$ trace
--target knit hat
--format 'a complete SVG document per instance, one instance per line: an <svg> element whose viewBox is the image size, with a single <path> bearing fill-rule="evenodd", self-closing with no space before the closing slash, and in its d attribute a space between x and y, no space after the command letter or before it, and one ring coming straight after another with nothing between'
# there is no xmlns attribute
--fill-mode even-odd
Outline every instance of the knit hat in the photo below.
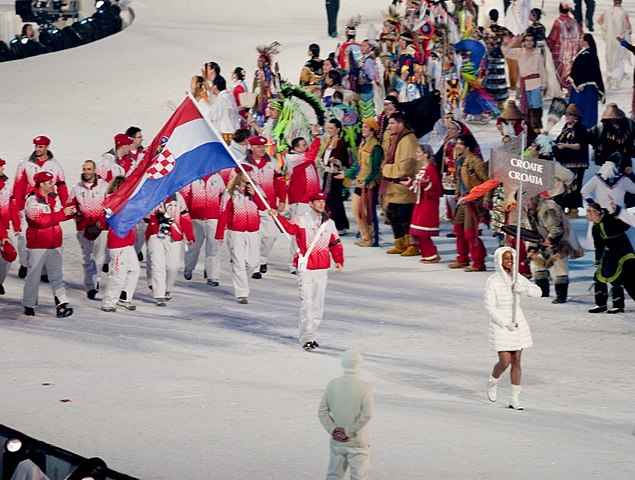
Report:
<svg viewBox="0 0 635 480"><path fill-rule="evenodd" d="M523 119L522 113L517 106L515 100L509 100L505 106L505 109L499 117L504 120L519 120Z"/></svg>
<svg viewBox="0 0 635 480"><path fill-rule="evenodd" d="M4 243L0 243L0 254L5 261L9 263L15 261L17 257L17 253L15 248L9 241Z"/></svg>
<svg viewBox="0 0 635 480"><path fill-rule="evenodd" d="M121 133L120 133L114 136L115 147L119 147L125 145L131 145L133 142L133 140L125 134Z"/></svg>
<svg viewBox="0 0 635 480"><path fill-rule="evenodd" d="M0 166L2 166L6 165L6 161L4 159L0 158Z"/></svg>
<svg viewBox="0 0 635 480"><path fill-rule="evenodd" d="M41 135L36 137L33 140L33 144L36 145L42 145L49 146L51 142L51 141L48 137Z"/></svg>
<svg viewBox="0 0 635 480"><path fill-rule="evenodd" d="M570 114L576 117L577 118L581 118L581 112L577 105L573 103L572 103L567 106L565 113Z"/></svg>
<svg viewBox="0 0 635 480"><path fill-rule="evenodd" d="M310 201L325 200L327 199L327 195L325 193L321 192L317 192L310 196Z"/></svg>
<svg viewBox="0 0 635 480"><path fill-rule="evenodd" d="M341 364L345 371L350 372L359 372L360 369L363 362L363 358L361 354L358 350L348 350L344 353Z"/></svg>
<svg viewBox="0 0 635 480"><path fill-rule="evenodd" d="M249 144L253 146L257 145L264 146L267 144L267 140L265 137L261 136L253 136L249 138Z"/></svg>
<svg viewBox="0 0 635 480"><path fill-rule="evenodd" d="M52 173L47 171L40 171L33 176L34 182L37 187L40 184L54 179L54 177Z"/></svg>
<svg viewBox="0 0 635 480"><path fill-rule="evenodd" d="M615 103L611 103L607 105L607 106L601 117L601 120L620 120L626 118L624 113Z"/></svg>
<svg viewBox="0 0 635 480"><path fill-rule="evenodd" d="M378 122L374 119L370 118L368 118L363 121L363 125L368 127L372 129L375 133L379 133L379 126Z"/></svg>

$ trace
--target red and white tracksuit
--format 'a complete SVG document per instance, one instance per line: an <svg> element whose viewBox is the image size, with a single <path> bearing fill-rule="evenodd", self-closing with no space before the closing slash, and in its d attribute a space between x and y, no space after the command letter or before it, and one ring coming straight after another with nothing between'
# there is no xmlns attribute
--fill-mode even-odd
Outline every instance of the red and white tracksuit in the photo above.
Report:
<svg viewBox="0 0 635 480"><path fill-rule="evenodd" d="M62 206L65 206L68 200L68 190L65 180L65 176L63 168L60 162L54 158L52 152L48 151L46 160L38 160L34 153L20 162L16 171L12 195L16 202L17 207L20 212L21 224L21 228L18 234L18 252L20 265L26 267L27 263L25 231L26 231L26 221L24 215L26 199L35 188L34 175L42 171L47 171L53 174L56 188L55 191L58 195Z"/></svg>
<svg viewBox="0 0 635 480"><path fill-rule="evenodd" d="M254 169L248 174L263 194L270 208L277 208L279 202L286 203L287 195L287 189L285 181L276 163L267 155L260 159L256 160L249 154L245 162L250 164ZM259 231L260 243L260 264L266 264L269 255L272 249L278 234L278 230L272 218L264 210L260 213L261 219ZM258 270L259 265L255 265L255 271Z"/></svg>
<svg viewBox="0 0 635 480"><path fill-rule="evenodd" d="M192 242L194 238L191 221L185 201L180 193L177 193L160 204L150 216L146 232L147 247L150 265L153 296L156 300L167 298L167 292L171 291L175 283L180 261L180 254L183 237ZM173 222L170 226L170 234L165 236L160 233L160 227L157 213L161 213L172 218Z"/></svg>
<svg viewBox="0 0 635 480"><path fill-rule="evenodd" d="M107 234L107 245L110 256L110 263L108 280L103 299L102 307L114 307L119 299L128 301L132 301L140 273L140 268L138 258L134 248L136 235L136 228L132 228L125 237L119 237L114 231L109 230Z"/></svg>
<svg viewBox="0 0 635 480"><path fill-rule="evenodd" d="M309 212L311 208L309 204L310 199L314 194L322 191L321 187L319 174L315 163L315 159L319 151L321 141L319 137L316 137L307 151L303 153L294 153L293 151L286 156L286 172L289 177L288 190L288 211L291 219ZM290 242L290 262L293 259L297 249L297 244L293 236Z"/></svg>
<svg viewBox="0 0 635 480"><path fill-rule="evenodd" d="M301 344L314 341L317 329L322 322L328 273L332 257L336 264L344 264L343 246L341 242L334 222L321 214L313 210L289 221L280 216L277 217L287 232L296 237L296 241L301 255L305 255L323 222L327 222L308 258L307 269L298 272L298 279L301 301L299 327L299 338ZM297 254L294 262L297 267Z"/></svg>
<svg viewBox="0 0 635 480"><path fill-rule="evenodd" d="M34 308L38 302L38 293L42 269L46 266L47 273L57 304L68 303L62 271L62 244L63 236L60 223L71 218L64 214L62 204L58 195L52 193L46 197L42 196L36 189L32 194L27 197L24 211L27 224L26 233L26 245L28 273L25 279L23 301L23 306Z"/></svg>
<svg viewBox="0 0 635 480"><path fill-rule="evenodd" d="M222 210L216 233L216 239L223 240L226 235L232 269L232 281L236 298L249 297L249 285L248 280L252 273L259 265L259 231L261 219L260 210L264 210L265 206L257 196L246 194L237 187L230 193L226 192L223 197Z"/></svg>
<svg viewBox="0 0 635 480"><path fill-rule="evenodd" d="M94 240L89 239L84 236L85 229L90 226L96 226L97 222L102 218L104 210L102 205L109 184L97 176L93 182L87 182L82 180L71 188L69 203L75 205L79 213L75 218L77 230L76 234L82 253L82 263L84 274L84 288L86 292L90 290L99 290L100 268L105 262L106 254L106 235L101 234Z"/></svg>
<svg viewBox="0 0 635 480"><path fill-rule="evenodd" d="M11 196L12 186L7 177L3 175L0 178L0 226L7 238L11 241L12 245L16 244L16 234L21 228L19 211L15 201ZM4 283L9 270L12 264L7 262L0 255L0 284ZM5 237L0 237L0 240Z"/></svg>
<svg viewBox="0 0 635 480"><path fill-rule="evenodd" d="M98 176L108 183L114 178L118 176L128 177L138 164L133 157L128 154L120 158L116 156L115 150L112 150L103 154L101 159L96 167L96 172Z"/></svg>
<svg viewBox="0 0 635 480"><path fill-rule="evenodd" d="M221 211L221 200L226 187L224 181L219 172L194 181L181 191L189 211L193 226L195 240L193 245L185 252L184 263L184 269L186 273L191 273L195 270L203 243L205 243L205 264L204 268L208 279L218 282L220 271L220 244L215 238L216 231Z"/></svg>

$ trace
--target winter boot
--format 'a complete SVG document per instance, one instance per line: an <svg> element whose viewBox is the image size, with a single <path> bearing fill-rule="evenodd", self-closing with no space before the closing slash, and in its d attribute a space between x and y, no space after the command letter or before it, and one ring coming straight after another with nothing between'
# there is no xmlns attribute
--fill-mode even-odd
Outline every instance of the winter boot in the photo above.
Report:
<svg viewBox="0 0 635 480"><path fill-rule="evenodd" d="M500 379L501 378L494 378L494 377L490 375L487 385L487 396L488 398L491 402L495 402L497 398L497 385Z"/></svg>
<svg viewBox="0 0 635 480"><path fill-rule="evenodd" d="M594 284L594 293L596 306L587 311L590 313L602 313L607 311L607 304L608 300L607 285L601 282L597 281Z"/></svg>
<svg viewBox="0 0 635 480"><path fill-rule="evenodd" d="M558 276L555 280L555 284L556 298L551 303L556 304L566 303L567 299L568 291L568 286L569 282L568 280L568 276Z"/></svg>
<svg viewBox="0 0 635 480"><path fill-rule="evenodd" d="M411 236L406 234L405 239L406 248L400 255L405 257L412 256L419 256L420 254L420 249L419 245L411 244L409 243L410 241Z"/></svg>
<svg viewBox="0 0 635 480"><path fill-rule="evenodd" d="M512 384L512 392L510 398L510 403L509 408L511 408L515 410L524 410L524 407L521 406L519 398L521 390L521 386Z"/></svg>
<svg viewBox="0 0 635 480"><path fill-rule="evenodd" d="M542 292L542 297L549 297L550 285L549 278L540 278L535 278L535 284L540 287L540 288ZM536 273L536 277L539 275L537 274Z"/></svg>
<svg viewBox="0 0 635 480"><path fill-rule="evenodd" d="M614 285L611 290L612 308L607 310L607 313L611 314L622 313L624 312L625 303L624 294L624 288L620 285Z"/></svg>
<svg viewBox="0 0 635 480"><path fill-rule="evenodd" d="M407 248L408 247L406 237L404 236L405 237L396 238L394 242L394 247L386 251L387 254L400 254L404 252Z"/></svg>

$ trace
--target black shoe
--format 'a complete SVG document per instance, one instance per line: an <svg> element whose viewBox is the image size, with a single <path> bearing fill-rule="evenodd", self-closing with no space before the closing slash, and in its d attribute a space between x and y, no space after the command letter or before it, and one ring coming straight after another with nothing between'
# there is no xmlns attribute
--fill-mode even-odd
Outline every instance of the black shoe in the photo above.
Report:
<svg viewBox="0 0 635 480"><path fill-rule="evenodd" d="M313 346L314 349L319 347L319 345L316 341L312 341L314 342L311 342Z"/></svg>
<svg viewBox="0 0 635 480"><path fill-rule="evenodd" d="M56 316L59 318L65 318L71 316L73 313L73 309L68 306L68 303L63 303L56 306Z"/></svg>
<svg viewBox="0 0 635 480"><path fill-rule="evenodd" d="M0 284L0 295L5 295L5 290L2 284Z"/></svg>
<svg viewBox="0 0 635 480"><path fill-rule="evenodd" d="M138 261L143 261L144 257L143 253L141 252L140 251L137 255Z"/></svg>
<svg viewBox="0 0 635 480"><path fill-rule="evenodd" d="M35 316L35 312L34 308L30 307L25 307L24 310L24 314L27 316Z"/></svg>
<svg viewBox="0 0 635 480"><path fill-rule="evenodd" d="M592 313L593 314L598 313L602 313L607 311L608 310L607 306L595 306L595 307L588 310L588 313Z"/></svg>
<svg viewBox="0 0 635 480"><path fill-rule="evenodd" d="M190 280L192 279L192 272L190 271L184 271L184 278L189 281Z"/></svg>
<svg viewBox="0 0 635 480"><path fill-rule="evenodd" d="M309 352L314 350L315 348L313 344L313 342L306 342L302 347L302 349Z"/></svg>
<svg viewBox="0 0 635 480"><path fill-rule="evenodd" d="M215 287L219 286L219 282L218 281L214 281L210 279L207 280L207 285L210 286Z"/></svg>
<svg viewBox="0 0 635 480"><path fill-rule="evenodd" d="M558 297L554 298L551 303L554 304L559 304L566 303L566 299L562 299Z"/></svg>
<svg viewBox="0 0 635 480"><path fill-rule="evenodd" d="M456 238L456 234L454 233L449 233L445 235L447 236L445 237L450 238Z"/></svg>
<svg viewBox="0 0 635 480"><path fill-rule="evenodd" d="M27 267L23 266L20 266L19 269L18 273L18 277L21 279L24 279L27 275Z"/></svg>
<svg viewBox="0 0 635 480"><path fill-rule="evenodd" d="M251 278L254 279L260 279L262 278L262 274L260 272L257 272L253 273Z"/></svg>
<svg viewBox="0 0 635 480"><path fill-rule="evenodd" d="M95 300L98 292L98 290L94 289L90 289L87 293L87 298L91 300Z"/></svg>
<svg viewBox="0 0 635 480"><path fill-rule="evenodd" d="M102 272L104 273L108 273L109 271L109 266L106 262L105 264L103 264L102 268Z"/></svg>
<svg viewBox="0 0 635 480"><path fill-rule="evenodd" d="M49 283L49 280L48 275L41 275L41 282L45 283Z"/></svg>
<svg viewBox="0 0 635 480"><path fill-rule="evenodd" d="M612 308L607 310L607 313L610 314L624 313L624 309L622 308Z"/></svg>
<svg viewBox="0 0 635 480"><path fill-rule="evenodd" d="M263 274L267 273L267 264L261 264L259 270L261 274Z"/></svg>
<svg viewBox="0 0 635 480"><path fill-rule="evenodd" d="M237 302L240 304L248 304L248 298L246 297L238 297Z"/></svg>

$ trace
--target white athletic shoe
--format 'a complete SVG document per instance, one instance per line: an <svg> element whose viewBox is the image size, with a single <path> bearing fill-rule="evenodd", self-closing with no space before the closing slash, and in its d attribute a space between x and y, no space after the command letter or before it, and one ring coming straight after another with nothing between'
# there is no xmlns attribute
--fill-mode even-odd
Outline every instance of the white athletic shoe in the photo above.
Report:
<svg viewBox="0 0 635 480"><path fill-rule="evenodd" d="M118 300L116 304L118 306L120 306L130 311L132 311L136 310L137 307L135 305L128 301L122 300Z"/></svg>
<svg viewBox="0 0 635 480"><path fill-rule="evenodd" d="M488 399L492 402L495 402L497 398L497 386L499 379L495 379L494 377L490 376L488 380L487 387L487 395Z"/></svg>

